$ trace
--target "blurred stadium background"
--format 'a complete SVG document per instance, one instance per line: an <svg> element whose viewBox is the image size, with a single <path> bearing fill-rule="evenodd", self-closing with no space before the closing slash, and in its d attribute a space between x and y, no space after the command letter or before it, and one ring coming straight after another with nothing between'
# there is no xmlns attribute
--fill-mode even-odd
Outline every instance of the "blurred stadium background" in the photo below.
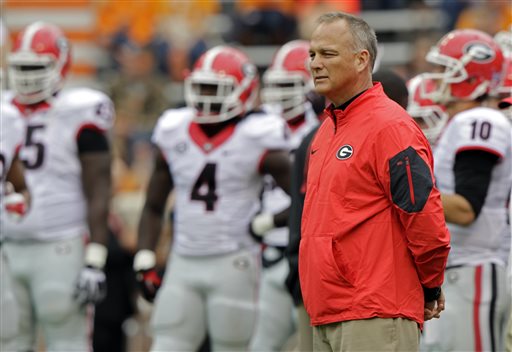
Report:
<svg viewBox="0 0 512 352"><path fill-rule="evenodd" d="M106 91L114 101L117 116L114 131L115 152L112 230L120 257L116 271L128 274L128 278L119 281L119 294L133 297L132 303L114 299L118 303L114 311L112 301L105 303L100 317L120 326L129 339L129 351L142 351L147 349L149 341L146 325L152 307L136 297L133 283L129 277L131 268L130 259L136 249L136 230L152 160L149 139L156 120L163 110L183 104L183 80L195 61L207 48L223 43L241 47L262 71L270 64L272 56L279 46L290 40L299 38L308 39L315 20L319 14L334 10L340 10L359 14L376 30L380 45L379 65L383 68L391 68L407 79L430 69L424 58L429 48L445 33L454 28L474 28L483 30L493 35L499 31L508 29L512 22L512 6L509 0L356 0L330 1L300 0L242 0L236 1L192 0L0 0L1 15L12 41L22 28L35 21L51 22L61 27L73 44L73 65L71 77L66 83L70 86L87 86ZM168 236L162 236L160 262L164 266L168 245Z"/></svg>

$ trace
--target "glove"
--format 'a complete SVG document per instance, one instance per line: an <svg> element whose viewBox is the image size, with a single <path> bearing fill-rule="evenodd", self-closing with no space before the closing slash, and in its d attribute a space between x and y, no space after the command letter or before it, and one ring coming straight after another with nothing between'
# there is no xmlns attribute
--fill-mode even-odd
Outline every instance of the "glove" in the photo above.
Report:
<svg viewBox="0 0 512 352"><path fill-rule="evenodd" d="M23 218L27 211L27 203L25 197L22 195L24 194L12 192L4 196L4 205L6 212L7 217L14 222L20 222L22 218Z"/></svg>
<svg viewBox="0 0 512 352"><path fill-rule="evenodd" d="M149 302L153 302L156 296L157 292L161 285L162 277L156 269L156 257L154 252L150 250L145 249L137 252L134 259L134 270L136 274L136 278L138 285L143 297Z"/></svg>
<svg viewBox="0 0 512 352"><path fill-rule="evenodd" d="M264 236L267 232L275 227L273 214L266 213L262 213L255 216L251 222L249 227L249 231L252 237L258 242L262 242Z"/></svg>
<svg viewBox="0 0 512 352"><path fill-rule="evenodd" d="M101 302L106 296L107 290L105 273L103 271L107 256L107 248L101 244L95 243L89 243L86 248L85 255L85 266L80 272L76 282L73 297L81 306L90 303L95 304Z"/></svg>

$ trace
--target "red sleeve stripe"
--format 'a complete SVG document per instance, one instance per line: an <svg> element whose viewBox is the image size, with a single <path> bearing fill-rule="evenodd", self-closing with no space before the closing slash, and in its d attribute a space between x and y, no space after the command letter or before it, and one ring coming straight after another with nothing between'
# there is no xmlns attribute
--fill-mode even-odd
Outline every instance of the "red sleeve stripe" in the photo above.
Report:
<svg viewBox="0 0 512 352"><path fill-rule="evenodd" d="M78 130L75 137L77 141L82 131L87 130L93 130L103 133L107 130L101 128L97 125L92 123L88 123L81 125Z"/></svg>
<svg viewBox="0 0 512 352"><path fill-rule="evenodd" d="M265 150L261 156L258 163L258 172L261 174L263 174L263 164L265 159L269 152L269 150Z"/></svg>
<svg viewBox="0 0 512 352"><path fill-rule="evenodd" d="M493 149L488 148L480 146L465 146L467 147L462 147L458 149L457 148L456 154L457 154L463 151L476 150L484 151L485 152L498 156L499 158L503 158L503 155L499 152Z"/></svg>
<svg viewBox="0 0 512 352"><path fill-rule="evenodd" d="M14 155L17 156L19 153L23 145L22 144L18 144L17 146L16 144L15 151Z"/></svg>

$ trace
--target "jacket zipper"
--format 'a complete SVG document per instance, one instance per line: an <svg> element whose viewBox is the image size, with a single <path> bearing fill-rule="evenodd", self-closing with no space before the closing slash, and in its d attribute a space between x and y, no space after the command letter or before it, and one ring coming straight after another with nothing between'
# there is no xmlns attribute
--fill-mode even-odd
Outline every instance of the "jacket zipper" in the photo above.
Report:
<svg viewBox="0 0 512 352"><path fill-rule="evenodd" d="M405 157L406 169L408 182L409 186L410 198L412 204L415 205L414 187L412 177L411 169L409 159L409 157Z"/></svg>

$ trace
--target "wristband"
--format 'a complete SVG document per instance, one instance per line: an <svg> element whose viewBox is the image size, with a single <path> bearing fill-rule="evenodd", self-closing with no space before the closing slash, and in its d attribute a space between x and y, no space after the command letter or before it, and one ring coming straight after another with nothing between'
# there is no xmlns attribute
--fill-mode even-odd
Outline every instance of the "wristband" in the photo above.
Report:
<svg viewBox="0 0 512 352"><path fill-rule="evenodd" d="M440 297L441 293L441 287L428 288L424 287L423 286L424 298L425 302L430 302L435 301Z"/></svg>
<svg viewBox="0 0 512 352"><path fill-rule="evenodd" d="M134 260L133 267L135 271L147 270L155 267L156 265L156 257L154 252L150 250L146 249L142 249L137 252L134 258Z"/></svg>
<svg viewBox="0 0 512 352"><path fill-rule="evenodd" d="M251 226L253 233L261 237L263 237L265 233L274 228L275 227L274 220L274 215L272 214L267 213L263 213L255 216L252 221Z"/></svg>
<svg viewBox="0 0 512 352"><path fill-rule="evenodd" d="M108 251L105 246L98 243L91 242L86 246L85 253L85 265L94 267L102 270L106 262Z"/></svg>

